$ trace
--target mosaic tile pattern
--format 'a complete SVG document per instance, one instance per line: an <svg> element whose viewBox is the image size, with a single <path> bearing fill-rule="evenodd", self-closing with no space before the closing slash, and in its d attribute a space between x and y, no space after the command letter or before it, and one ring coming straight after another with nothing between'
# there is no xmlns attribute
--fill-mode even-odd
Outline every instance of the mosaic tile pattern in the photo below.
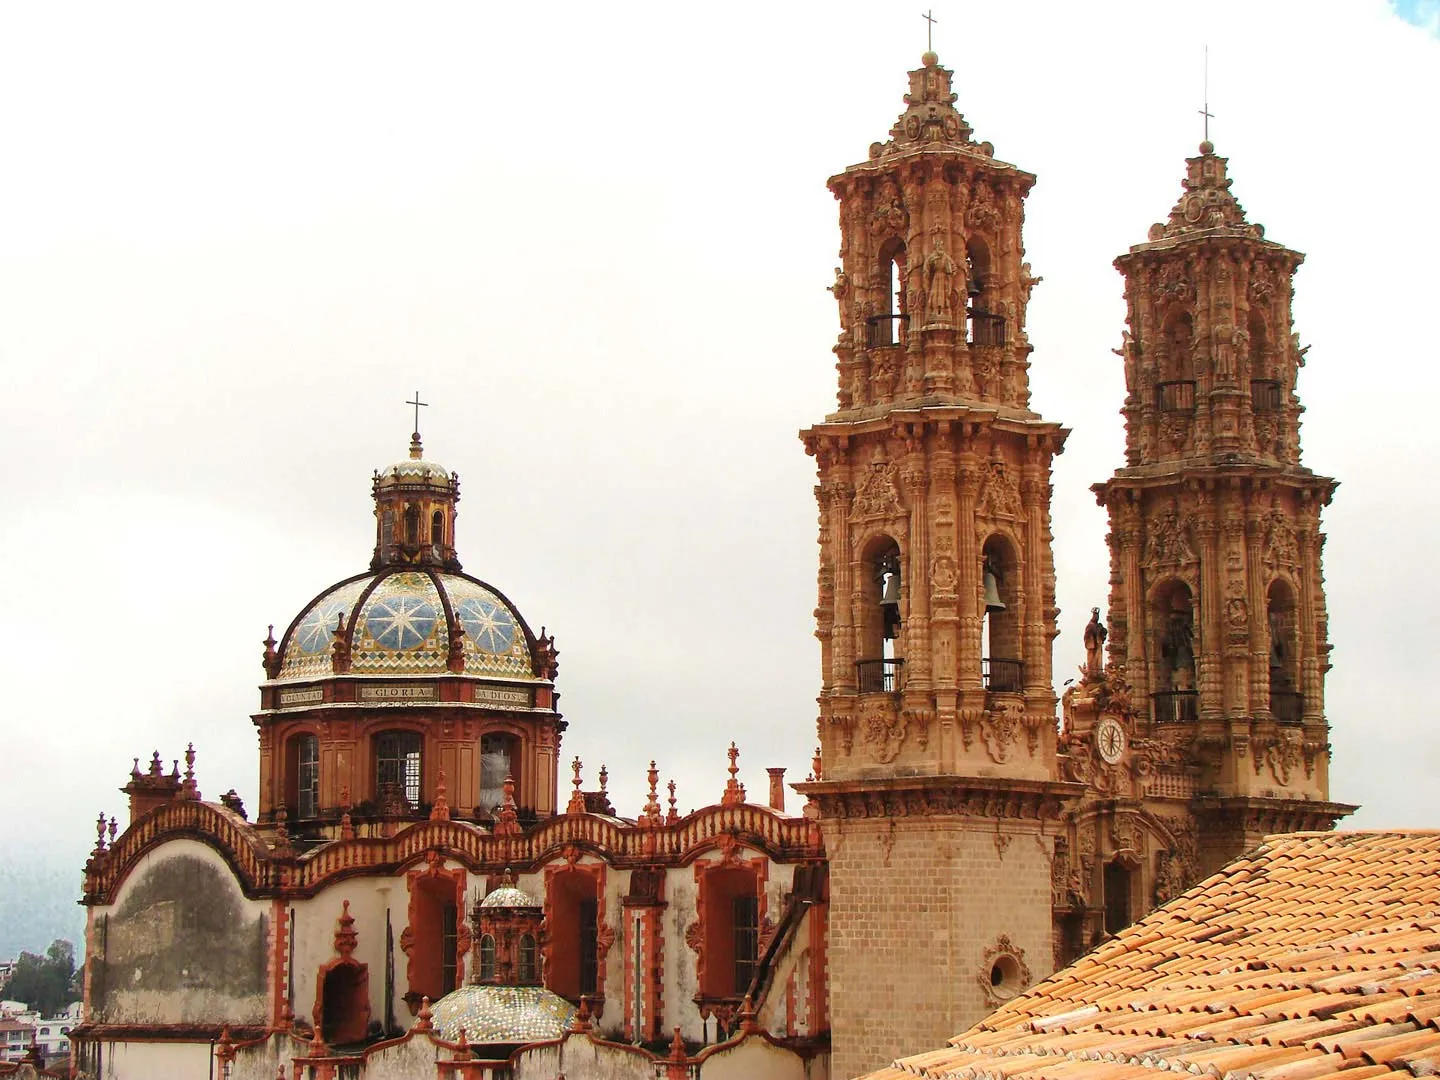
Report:
<svg viewBox="0 0 1440 1080"><path fill-rule="evenodd" d="M560 1038L577 1012L573 1005L543 987L527 987L466 985L442 998L432 1006L434 1029L443 1040L457 1042L462 1028L467 1040L474 1045L493 1043L527 1043Z"/></svg>
<svg viewBox="0 0 1440 1080"><path fill-rule="evenodd" d="M944 1048L897 1061L867 1080L907 1080L914 1077L1023 1080L1147 1080L1191 1074L1223 1080L1408 1080L1440 1073L1440 833L1313 833L1272 836L1258 848L990 1015Z"/></svg>
<svg viewBox="0 0 1440 1080"><path fill-rule="evenodd" d="M370 579L362 578L332 589L313 604L297 624L287 647L280 675L281 679L313 678L330 674L332 634L341 613L348 620L351 610Z"/></svg>
<svg viewBox="0 0 1440 1080"><path fill-rule="evenodd" d="M450 599L455 612L466 632L464 645L467 672L524 678L533 676L528 644L515 616L500 598L477 582L459 575L441 574L440 579Z"/></svg>
<svg viewBox="0 0 1440 1080"><path fill-rule="evenodd" d="M358 673L407 675L447 672L449 634L440 593L425 571L387 571L366 601L356 621L351 654L351 671ZM464 629L465 674L532 679L534 675L528 644L518 617L498 595L472 579L457 574L437 574L438 581L447 594L455 616ZM358 599L373 579L367 577L331 589L305 611L285 646L280 680L312 679L330 675L332 634L340 615L349 622Z"/></svg>
<svg viewBox="0 0 1440 1080"><path fill-rule="evenodd" d="M481 902L481 908L506 908L539 909L542 905L523 891L513 886L503 885L487 894Z"/></svg>
<svg viewBox="0 0 1440 1080"><path fill-rule="evenodd" d="M416 571L399 571L386 576L365 601L358 618L351 649L351 671L358 673L404 674L442 671L446 669L449 639L440 596L428 574Z"/></svg>

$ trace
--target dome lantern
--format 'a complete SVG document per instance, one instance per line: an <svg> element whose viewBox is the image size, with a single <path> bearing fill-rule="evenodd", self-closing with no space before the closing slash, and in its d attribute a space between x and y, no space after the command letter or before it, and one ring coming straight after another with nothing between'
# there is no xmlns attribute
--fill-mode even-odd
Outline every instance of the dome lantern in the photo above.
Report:
<svg viewBox="0 0 1440 1080"><path fill-rule="evenodd" d="M420 433L412 433L408 458L375 473L372 483L377 529L376 545L371 563L371 570L402 566L430 566L457 572L461 567L455 550L454 525L459 495L459 476L449 472L442 466L424 459Z"/></svg>

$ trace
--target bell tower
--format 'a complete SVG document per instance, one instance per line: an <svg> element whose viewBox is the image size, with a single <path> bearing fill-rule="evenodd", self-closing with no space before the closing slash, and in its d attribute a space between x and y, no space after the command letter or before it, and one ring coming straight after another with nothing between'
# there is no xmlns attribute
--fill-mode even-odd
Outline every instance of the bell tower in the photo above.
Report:
<svg viewBox="0 0 1440 1080"><path fill-rule="evenodd" d="M822 656L819 731L823 776L799 789L816 800L831 858L831 974L835 1076L850 1076L884 1064L904 1047L943 1041L1051 969L1048 822L1076 786L1057 783L1051 645L1057 630L1049 504L1051 465L1068 432L1029 409L1026 305L1036 281L1022 255L1023 207L1035 177L995 158L956 109L951 73L928 51L910 76L904 109L885 143L873 143L868 158L828 181L840 205L841 262L831 289L839 307L837 410L801 435L818 468L820 568L817 630Z"/></svg>
<svg viewBox="0 0 1440 1080"><path fill-rule="evenodd" d="M1292 328L1292 279L1304 256L1264 237L1231 192L1226 163L1207 139L1188 162L1182 195L1165 222L1114 262L1124 277L1128 324L1121 350L1125 371L1126 466L1093 490L1109 514L1111 565L1109 660L1128 684L1144 733L1183 750L1201 768L1201 860L1206 873L1255 844L1265 833L1330 824L1353 808L1328 803L1328 729L1324 709L1324 676L1330 665L1321 559L1320 515L1337 485L1300 464L1298 376L1305 352Z"/></svg>

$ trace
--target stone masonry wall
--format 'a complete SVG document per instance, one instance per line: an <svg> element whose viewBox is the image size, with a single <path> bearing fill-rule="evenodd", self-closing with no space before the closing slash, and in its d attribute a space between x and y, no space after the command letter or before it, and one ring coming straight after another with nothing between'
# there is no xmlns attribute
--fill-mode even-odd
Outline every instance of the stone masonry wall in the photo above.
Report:
<svg viewBox="0 0 1440 1080"><path fill-rule="evenodd" d="M824 825L831 880L830 949L833 1057L832 1078L843 1080L886 1065L897 1056L937 1047L987 1014L1003 1000L1052 972L1050 869L1053 840L1034 822L993 820L937 817L909 817L896 819L828 820ZM998 960L1005 974L1004 984L993 988L991 973Z"/></svg>

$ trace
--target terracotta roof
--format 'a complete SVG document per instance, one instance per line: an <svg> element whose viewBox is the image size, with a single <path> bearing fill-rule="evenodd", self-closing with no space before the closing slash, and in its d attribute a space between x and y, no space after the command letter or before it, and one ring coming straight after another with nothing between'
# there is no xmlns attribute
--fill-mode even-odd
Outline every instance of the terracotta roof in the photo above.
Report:
<svg viewBox="0 0 1440 1080"><path fill-rule="evenodd" d="M1155 1080L1178 1071L1226 1080L1316 1080L1341 1074L1344 1080L1405 1080L1440 1073L1440 833L1310 833L1273 836L1257 849L1004 1006L942 1049L899 1060L867 1080L952 1077L967 1080Z"/></svg>

